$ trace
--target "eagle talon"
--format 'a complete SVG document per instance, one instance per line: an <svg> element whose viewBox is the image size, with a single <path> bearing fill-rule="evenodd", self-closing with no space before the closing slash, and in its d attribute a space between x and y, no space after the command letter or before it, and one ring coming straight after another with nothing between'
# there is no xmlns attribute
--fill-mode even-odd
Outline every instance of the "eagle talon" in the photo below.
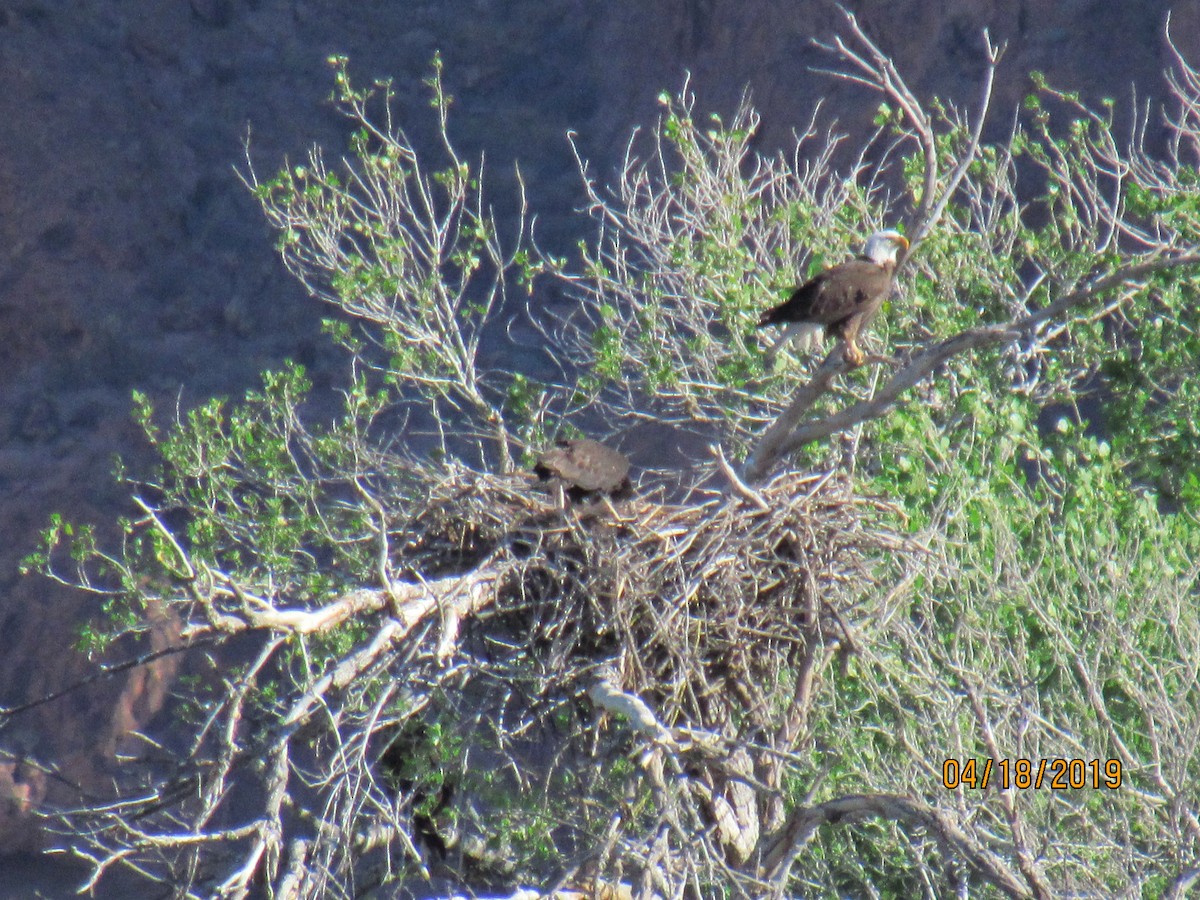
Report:
<svg viewBox="0 0 1200 900"><path fill-rule="evenodd" d="M844 361L852 368L857 368L862 366L866 361L866 355L856 344L848 343L845 348L843 355Z"/></svg>

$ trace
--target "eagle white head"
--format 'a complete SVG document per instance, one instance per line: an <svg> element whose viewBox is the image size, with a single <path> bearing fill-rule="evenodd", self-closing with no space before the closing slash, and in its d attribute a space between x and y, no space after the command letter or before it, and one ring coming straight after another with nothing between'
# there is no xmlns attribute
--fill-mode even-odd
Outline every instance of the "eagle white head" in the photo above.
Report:
<svg viewBox="0 0 1200 900"><path fill-rule="evenodd" d="M883 266L889 264L894 264L897 260L897 256L901 248L907 250L910 245L906 237L895 230L883 230L874 233L867 239L864 250L864 256L877 265Z"/></svg>

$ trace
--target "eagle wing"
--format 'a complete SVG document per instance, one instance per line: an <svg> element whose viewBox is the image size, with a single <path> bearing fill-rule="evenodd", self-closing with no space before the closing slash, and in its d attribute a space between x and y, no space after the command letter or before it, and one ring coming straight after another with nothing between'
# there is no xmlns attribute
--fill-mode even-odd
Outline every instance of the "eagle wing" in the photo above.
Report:
<svg viewBox="0 0 1200 900"><path fill-rule="evenodd" d="M858 328L866 325L876 314L890 286L892 272L890 267L882 267L866 259L854 259L838 265L817 275L796 289L785 302L764 312L758 323L759 327L795 322L808 322L825 325L828 333L839 333L855 316Z"/></svg>

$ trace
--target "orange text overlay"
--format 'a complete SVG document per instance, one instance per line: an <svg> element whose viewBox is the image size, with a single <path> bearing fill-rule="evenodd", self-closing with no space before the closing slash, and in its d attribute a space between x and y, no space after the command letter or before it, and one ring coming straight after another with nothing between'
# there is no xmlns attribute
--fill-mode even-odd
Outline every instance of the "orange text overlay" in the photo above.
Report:
<svg viewBox="0 0 1200 900"><path fill-rule="evenodd" d="M943 787L952 790L962 787L981 790L993 786L1003 789L1016 788L1021 790L1048 788L1052 790L1083 789L1119 789L1122 782L1122 768L1120 759L1094 759L1066 758L1044 759L980 759L968 758L961 760L950 758L943 761L942 774Z"/></svg>

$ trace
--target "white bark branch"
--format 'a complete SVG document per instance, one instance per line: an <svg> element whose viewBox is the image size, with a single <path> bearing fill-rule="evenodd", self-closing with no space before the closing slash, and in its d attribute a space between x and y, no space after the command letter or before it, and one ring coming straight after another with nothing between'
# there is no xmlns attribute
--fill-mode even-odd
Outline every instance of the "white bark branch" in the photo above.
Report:
<svg viewBox="0 0 1200 900"><path fill-rule="evenodd" d="M465 603L468 612L478 607L501 573L497 568L485 568L463 575L448 576L418 583L393 581L388 589L368 588L356 589L317 609L279 608L266 600L239 592L248 602L240 614L221 614L216 629L228 633L256 630L282 631L297 634L313 634L327 632L353 617L373 613L390 606L401 630L398 637L402 637L441 603L452 601L454 609ZM211 629L206 625L196 625L182 633L182 637L188 641Z"/></svg>

